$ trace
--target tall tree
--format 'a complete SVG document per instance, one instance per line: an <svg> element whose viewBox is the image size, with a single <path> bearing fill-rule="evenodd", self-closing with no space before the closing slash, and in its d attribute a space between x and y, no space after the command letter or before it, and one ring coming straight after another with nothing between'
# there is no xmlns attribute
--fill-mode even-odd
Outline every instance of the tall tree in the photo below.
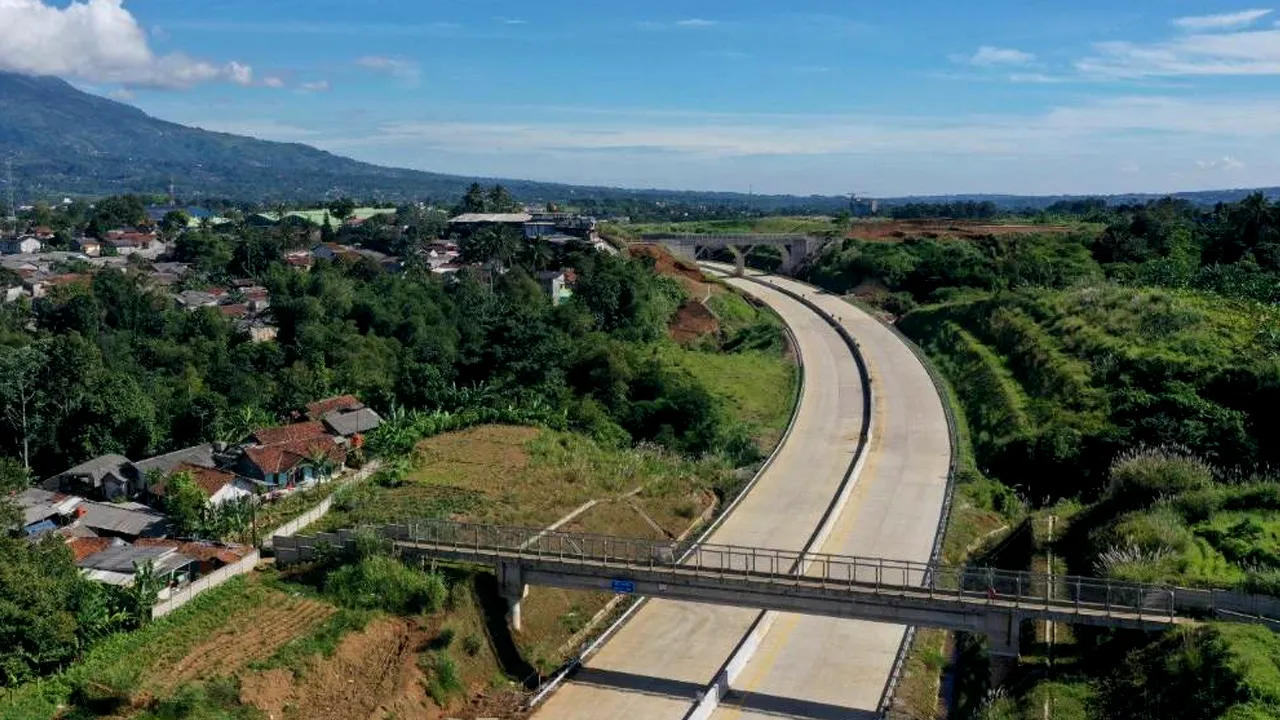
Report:
<svg viewBox="0 0 1280 720"><path fill-rule="evenodd" d="M481 213L485 212L487 206L485 189L478 183L473 183L468 189L459 203L453 210L453 215L458 215L472 213Z"/></svg>
<svg viewBox="0 0 1280 720"><path fill-rule="evenodd" d="M30 441L42 418L40 401L43 391L39 379L49 361L48 355L41 346L34 345L0 351L0 402L3 406L5 420L20 437L23 463L25 470L30 471Z"/></svg>

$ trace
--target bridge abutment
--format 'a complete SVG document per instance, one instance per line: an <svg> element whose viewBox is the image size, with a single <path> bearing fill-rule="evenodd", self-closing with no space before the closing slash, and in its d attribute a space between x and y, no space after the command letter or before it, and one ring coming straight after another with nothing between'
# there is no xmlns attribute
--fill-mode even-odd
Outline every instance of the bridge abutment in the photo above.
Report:
<svg viewBox="0 0 1280 720"><path fill-rule="evenodd" d="M518 632L522 631L521 602L528 593L528 586L524 583L523 571L519 562L514 560L502 560L495 568L499 583L499 592L508 605L508 616L512 630Z"/></svg>

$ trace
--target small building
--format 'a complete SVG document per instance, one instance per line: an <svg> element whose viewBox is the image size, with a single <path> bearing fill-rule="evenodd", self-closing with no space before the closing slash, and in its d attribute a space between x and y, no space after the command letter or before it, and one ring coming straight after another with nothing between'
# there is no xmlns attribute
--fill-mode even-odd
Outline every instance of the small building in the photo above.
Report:
<svg viewBox="0 0 1280 720"><path fill-rule="evenodd" d="M571 271L541 271L536 274L536 279L550 298L553 305L558 305L572 298L572 282L570 278Z"/></svg>
<svg viewBox="0 0 1280 720"><path fill-rule="evenodd" d="M198 576L203 576L229 565L233 565L251 554L254 548L245 545L204 541L188 541L168 539L144 539L135 542L134 547L149 547L168 548L199 562Z"/></svg>
<svg viewBox="0 0 1280 720"><path fill-rule="evenodd" d="M263 428L254 431L252 438L256 444L264 446L328 436L327 431L320 421L306 421L277 427Z"/></svg>
<svg viewBox="0 0 1280 720"><path fill-rule="evenodd" d="M76 238L73 242L73 246L76 251L90 257L97 257L101 255L102 249L102 245L100 241L94 238L83 236Z"/></svg>
<svg viewBox="0 0 1280 720"><path fill-rule="evenodd" d="M524 225L532 220L533 216L528 213L465 213L453 218L448 221L451 228L466 232L486 226L505 226L523 229Z"/></svg>
<svg viewBox="0 0 1280 720"><path fill-rule="evenodd" d="M65 471L44 481L41 485L45 490L112 500L119 498L131 498L142 490L142 477L131 461L120 455L109 454L95 458Z"/></svg>
<svg viewBox="0 0 1280 720"><path fill-rule="evenodd" d="M76 563L83 575L89 579L102 583L126 587L133 585L137 574L143 567L149 565L156 578L167 588L161 592L161 599L167 598L168 588L186 584L199 572L200 562L179 552L171 547L152 547L126 544L108 547L98 552L91 553Z"/></svg>
<svg viewBox="0 0 1280 720"><path fill-rule="evenodd" d="M289 489L329 480L335 469L341 468L346 458L346 450L334 437L327 435L267 445L246 447L240 468L242 474L265 485L272 490Z"/></svg>
<svg viewBox="0 0 1280 720"><path fill-rule="evenodd" d="M171 530L170 522L165 515L139 503L129 502L104 503L91 501L85 501L75 508L76 518L74 524L89 528L98 536L119 538L132 541L140 537L163 537L169 534Z"/></svg>
<svg viewBox="0 0 1280 720"><path fill-rule="evenodd" d="M252 343L263 343L276 340L278 336L278 327L273 325L256 321L243 324L242 329L248 332Z"/></svg>
<svg viewBox="0 0 1280 720"><path fill-rule="evenodd" d="M172 469L164 480L152 486L149 491L155 498L164 498L169 481L173 475L181 473L189 474L198 488L206 495L208 506L215 507L231 502L236 502L256 497L256 488L252 482L239 477L234 473L214 468L182 463Z"/></svg>
<svg viewBox="0 0 1280 720"><path fill-rule="evenodd" d="M373 409L368 407L353 395L344 395L313 402L306 406L307 416L313 420L320 419L331 434L350 440L354 439L357 447L363 443L360 436L377 428L383 423L382 419Z"/></svg>
<svg viewBox="0 0 1280 720"><path fill-rule="evenodd" d="M0 241L0 253L12 255L21 254L30 254L39 253L43 247L43 243L37 238L33 236L21 236Z"/></svg>
<svg viewBox="0 0 1280 720"><path fill-rule="evenodd" d="M12 499L14 503L22 513L22 530L29 536L35 536L73 523L76 517L75 511L78 506L85 501L82 497L45 490L41 488L29 488L14 495Z"/></svg>

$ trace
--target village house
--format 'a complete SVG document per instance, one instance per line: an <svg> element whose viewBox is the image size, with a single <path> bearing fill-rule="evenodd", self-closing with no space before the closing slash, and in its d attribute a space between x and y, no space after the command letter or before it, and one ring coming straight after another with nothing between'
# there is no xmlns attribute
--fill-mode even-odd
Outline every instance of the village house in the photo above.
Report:
<svg viewBox="0 0 1280 720"><path fill-rule="evenodd" d="M184 554L172 547L153 547L124 544L112 544L104 549L88 554L76 563L85 577L101 583L125 587L132 586L140 569L145 566L150 566L152 573L162 584L160 599L167 599L171 588L189 583L199 571L200 561Z"/></svg>
<svg viewBox="0 0 1280 720"><path fill-rule="evenodd" d="M52 492L59 492L109 500L135 497L143 488L143 478L131 461L120 455L108 454L87 461L43 481L40 486Z"/></svg>
<svg viewBox="0 0 1280 720"><path fill-rule="evenodd" d="M173 476L182 473L189 474L197 487L208 497L207 504L212 507L220 506L228 502L236 502L256 497L257 488L251 481L241 478L233 472L190 464L182 463L169 472L166 478L151 486L148 491L156 500L161 500L165 497L168 484Z"/></svg>
<svg viewBox="0 0 1280 720"><path fill-rule="evenodd" d="M246 446L237 468L241 475L262 483L272 490L292 489L300 486L326 481L342 466L346 458L346 449L337 438L329 434L322 422L311 421L273 428L266 428L255 431L251 444Z"/></svg>
<svg viewBox="0 0 1280 720"><path fill-rule="evenodd" d="M307 416L313 421L321 421L332 434L350 440L358 448L362 443L361 435L375 429L382 424L382 418L373 410L352 395L344 395L310 403L306 407Z"/></svg>
<svg viewBox="0 0 1280 720"><path fill-rule="evenodd" d="M94 238L83 236L75 239L72 244L73 248L77 251L89 257L97 257L101 255L102 249L102 245L100 241Z"/></svg>
<svg viewBox="0 0 1280 720"><path fill-rule="evenodd" d="M0 240L0 253L11 255L39 253L43 247L43 243L37 238L33 236L20 236L3 240Z"/></svg>

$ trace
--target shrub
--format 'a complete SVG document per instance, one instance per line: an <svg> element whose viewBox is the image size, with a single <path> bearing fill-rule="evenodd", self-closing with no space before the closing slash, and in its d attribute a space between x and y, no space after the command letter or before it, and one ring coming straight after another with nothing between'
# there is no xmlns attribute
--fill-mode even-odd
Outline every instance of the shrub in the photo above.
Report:
<svg viewBox="0 0 1280 720"><path fill-rule="evenodd" d="M417 571L390 557L373 556L330 572L325 582L325 592L341 605L354 608L379 609L398 614L432 613L443 607L449 589L440 576Z"/></svg>
<svg viewBox="0 0 1280 720"><path fill-rule="evenodd" d="M455 662L447 653L442 651L429 654L419 661L420 668L428 675L425 685L426 692L441 708L446 707L450 699L463 691L464 687Z"/></svg>
<svg viewBox="0 0 1280 720"><path fill-rule="evenodd" d="M456 633L454 629L446 627L440 630L438 634L431 640L429 644L432 649L437 650L441 650L448 649L453 643Z"/></svg>
<svg viewBox="0 0 1280 720"><path fill-rule="evenodd" d="M1126 507L1134 508L1147 506L1159 498L1211 487L1213 480L1213 468L1184 449L1175 447L1158 448L1141 448L1121 456L1112 464L1107 499Z"/></svg>
<svg viewBox="0 0 1280 720"><path fill-rule="evenodd" d="M480 636L474 633L468 635L463 639L462 644L463 651L469 656L474 657L480 652L483 647L484 643Z"/></svg>

